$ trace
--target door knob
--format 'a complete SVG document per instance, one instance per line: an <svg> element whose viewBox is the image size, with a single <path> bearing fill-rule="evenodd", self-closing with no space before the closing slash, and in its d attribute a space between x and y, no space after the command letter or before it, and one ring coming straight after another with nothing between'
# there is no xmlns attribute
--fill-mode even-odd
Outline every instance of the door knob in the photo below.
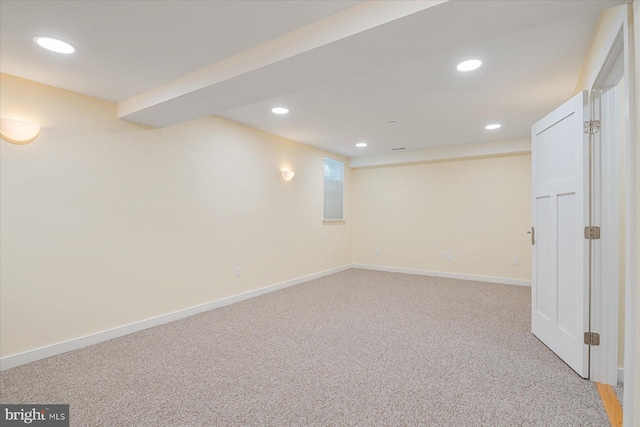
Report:
<svg viewBox="0 0 640 427"><path fill-rule="evenodd" d="M531 244L534 245L535 243L535 231L533 226L532 226L530 231L529 231L526 233L531 235Z"/></svg>

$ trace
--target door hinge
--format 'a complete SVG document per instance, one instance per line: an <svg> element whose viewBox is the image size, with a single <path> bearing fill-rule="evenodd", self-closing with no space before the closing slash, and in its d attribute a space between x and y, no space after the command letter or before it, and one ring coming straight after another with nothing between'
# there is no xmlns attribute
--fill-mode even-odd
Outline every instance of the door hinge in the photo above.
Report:
<svg viewBox="0 0 640 427"><path fill-rule="evenodd" d="M599 132L601 125L601 121L599 120L592 120L590 121L585 121L584 124L584 133L587 134L594 134L598 132Z"/></svg>
<svg viewBox="0 0 640 427"><path fill-rule="evenodd" d="M585 239L591 240L595 240L600 239L600 227L596 226L586 226L584 230L584 233Z"/></svg>
<svg viewBox="0 0 640 427"><path fill-rule="evenodd" d="M585 332L584 335L584 343L585 345L594 346L599 346L600 344L600 336L598 333L590 332Z"/></svg>

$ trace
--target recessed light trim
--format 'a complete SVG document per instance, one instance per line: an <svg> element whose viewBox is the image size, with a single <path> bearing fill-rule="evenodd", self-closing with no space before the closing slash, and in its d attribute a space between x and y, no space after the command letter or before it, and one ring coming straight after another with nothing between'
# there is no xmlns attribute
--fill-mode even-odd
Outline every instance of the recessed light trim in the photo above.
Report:
<svg viewBox="0 0 640 427"><path fill-rule="evenodd" d="M62 40L46 36L33 36L33 42L46 49L57 53L68 54L74 53L76 50L76 48L67 42Z"/></svg>
<svg viewBox="0 0 640 427"><path fill-rule="evenodd" d="M283 115L289 113L289 109L288 109L284 107L273 107L271 111L275 114Z"/></svg>
<svg viewBox="0 0 640 427"><path fill-rule="evenodd" d="M356 143L356 147L361 148L367 147L368 144L364 142L359 142L361 143Z"/></svg>
<svg viewBox="0 0 640 427"><path fill-rule="evenodd" d="M501 128L501 124L494 123L496 124L490 124L485 126L485 129L490 130L495 130Z"/></svg>
<svg viewBox="0 0 640 427"><path fill-rule="evenodd" d="M465 72L474 70L478 68L482 65L481 61L477 59L469 59L471 60L466 60L458 64L456 68L460 71Z"/></svg>

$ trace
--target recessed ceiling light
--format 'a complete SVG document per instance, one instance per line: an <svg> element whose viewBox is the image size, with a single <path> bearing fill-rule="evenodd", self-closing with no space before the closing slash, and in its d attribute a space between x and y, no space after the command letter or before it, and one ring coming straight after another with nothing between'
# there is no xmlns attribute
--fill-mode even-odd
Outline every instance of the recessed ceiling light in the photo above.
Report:
<svg viewBox="0 0 640 427"><path fill-rule="evenodd" d="M501 124L490 124L485 126L485 129L489 130L493 130L498 129L501 127Z"/></svg>
<svg viewBox="0 0 640 427"><path fill-rule="evenodd" d="M363 142L359 142L361 143L358 143L357 142L356 147L360 148L367 147L368 144Z"/></svg>
<svg viewBox="0 0 640 427"><path fill-rule="evenodd" d="M76 48L70 44L64 41L57 39L49 37L43 36L33 36L33 41L40 46L51 51L59 53L68 54L76 52Z"/></svg>
<svg viewBox="0 0 640 427"><path fill-rule="evenodd" d="M480 67L482 63L480 60L476 59L471 59L462 62L457 65L457 69L460 71L465 71L463 72L474 70Z"/></svg>
<svg viewBox="0 0 640 427"><path fill-rule="evenodd" d="M280 114L280 115L289 113L289 111L287 108L281 107L276 107L271 109L271 111L276 114Z"/></svg>
<svg viewBox="0 0 640 427"><path fill-rule="evenodd" d="M397 123L397 121L395 120L391 120L387 122L389 123L387 124L393 125Z"/></svg>

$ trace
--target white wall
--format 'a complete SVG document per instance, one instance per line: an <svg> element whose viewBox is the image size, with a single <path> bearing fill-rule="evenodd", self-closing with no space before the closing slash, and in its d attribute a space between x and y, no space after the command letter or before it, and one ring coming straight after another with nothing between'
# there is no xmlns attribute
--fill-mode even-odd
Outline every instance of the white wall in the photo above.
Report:
<svg viewBox="0 0 640 427"><path fill-rule="evenodd" d="M116 119L115 104L10 76L1 75L1 116L31 120L42 125L41 135L32 144L21 147L0 141L0 356L6 356L90 334L351 263L350 169L345 169L345 224L322 225L323 151L220 118L206 118L159 130L148 129ZM293 181L286 183L280 179L278 170L286 166L297 172ZM235 266L241 267L241 278L234 277Z"/></svg>
<svg viewBox="0 0 640 427"><path fill-rule="evenodd" d="M364 264L530 281L531 275L531 243L527 232L531 225L531 155L425 163L413 165L377 167L353 170L354 262ZM438 259L439 252L452 253L452 261ZM520 265L513 265L513 257L519 258Z"/></svg>
<svg viewBox="0 0 640 427"><path fill-rule="evenodd" d="M604 10L599 14L596 26L586 58L581 71L581 74L575 88L574 95L583 90L591 90L591 82L594 81L600 69L602 57L609 50L608 41L612 34L615 35L617 30L616 23L621 8L626 8L626 5L610 8Z"/></svg>

